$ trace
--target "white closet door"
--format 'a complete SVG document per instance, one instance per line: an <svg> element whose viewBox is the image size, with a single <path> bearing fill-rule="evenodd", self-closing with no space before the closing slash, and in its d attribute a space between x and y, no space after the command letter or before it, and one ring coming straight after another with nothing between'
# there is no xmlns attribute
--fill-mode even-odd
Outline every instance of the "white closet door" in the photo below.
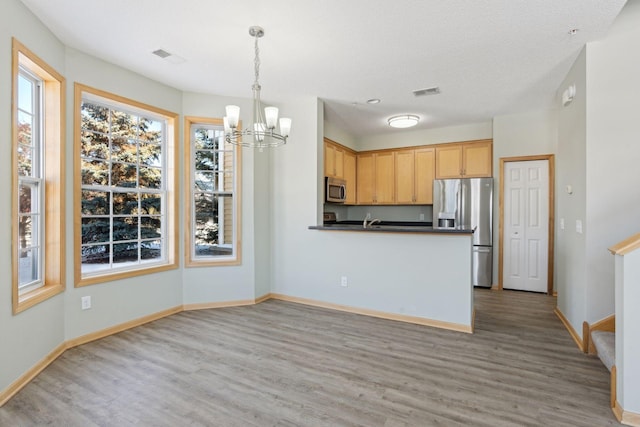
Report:
<svg viewBox="0 0 640 427"><path fill-rule="evenodd" d="M549 183L549 164L547 160L534 160L536 161L504 162L504 185L503 240L503 288L541 292L547 292L548 269Z"/></svg>

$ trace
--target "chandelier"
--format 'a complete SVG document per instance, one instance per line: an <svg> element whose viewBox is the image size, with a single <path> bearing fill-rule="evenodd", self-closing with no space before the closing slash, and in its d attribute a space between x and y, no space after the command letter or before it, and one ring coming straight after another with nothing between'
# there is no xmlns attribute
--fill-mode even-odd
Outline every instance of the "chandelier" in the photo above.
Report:
<svg viewBox="0 0 640 427"><path fill-rule="evenodd" d="M291 124L291 118L279 118L279 133L276 128L278 123L278 108L270 106L265 108L263 112L260 96L261 87L259 83L259 68L260 64L258 43L258 39L264 36L264 28L257 26L251 26L248 33L255 39L255 57L254 61L255 79L253 86L253 120L252 125L244 129L238 128L240 111L240 107L235 105L226 105L226 117L224 117L224 124L225 142L245 147L262 149L266 147L273 147L285 144L289 135Z"/></svg>

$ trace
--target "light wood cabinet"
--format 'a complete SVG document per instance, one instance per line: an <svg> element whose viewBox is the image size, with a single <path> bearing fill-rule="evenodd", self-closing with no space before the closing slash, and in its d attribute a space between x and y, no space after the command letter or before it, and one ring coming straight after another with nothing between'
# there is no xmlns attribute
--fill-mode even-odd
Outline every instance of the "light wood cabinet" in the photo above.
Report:
<svg viewBox="0 0 640 427"><path fill-rule="evenodd" d="M324 151L325 162L324 167L326 176L341 178L346 181L347 190L346 205L374 205L378 204L397 205L428 205L433 203L433 182L436 178L441 179L467 177L492 177L492 140L484 140L387 150L373 151L358 153L325 138Z"/></svg>
<svg viewBox="0 0 640 427"><path fill-rule="evenodd" d="M478 177L492 177L492 142L484 142L480 142L465 144L463 144L463 168L464 176L469 178Z"/></svg>
<svg viewBox="0 0 640 427"><path fill-rule="evenodd" d="M418 204L433 204L433 182L435 174L435 148L419 148L417 149L404 149L395 152L395 184L396 198L395 203L403 205Z"/></svg>
<svg viewBox="0 0 640 427"><path fill-rule="evenodd" d="M357 179L356 170L356 155L348 151L344 151L343 164L344 178L346 182L346 197L345 204L352 205L356 203L356 183Z"/></svg>
<svg viewBox="0 0 640 427"><path fill-rule="evenodd" d="M415 150L415 204L433 204L433 183L435 176L435 148L422 148Z"/></svg>
<svg viewBox="0 0 640 427"><path fill-rule="evenodd" d="M488 140L479 141L451 144L443 144L435 148L436 164L436 178L440 179L457 178L464 177L468 178L477 177L492 177L492 141Z"/></svg>
<svg viewBox="0 0 640 427"><path fill-rule="evenodd" d="M394 178L395 164L394 165L395 154L392 150L388 152L357 154L357 193L357 204L371 205L372 204L394 204L395 200L395 182Z"/></svg>
<svg viewBox="0 0 640 427"><path fill-rule="evenodd" d="M344 179L344 156L345 150L341 147L333 143L329 140L325 138L324 145L324 168L325 176L334 177Z"/></svg>
<svg viewBox="0 0 640 427"><path fill-rule="evenodd" d="M343 179L346 181L346 197L345 204L356 204L356 153L325 137L324 142L324 176Z"/></svg>

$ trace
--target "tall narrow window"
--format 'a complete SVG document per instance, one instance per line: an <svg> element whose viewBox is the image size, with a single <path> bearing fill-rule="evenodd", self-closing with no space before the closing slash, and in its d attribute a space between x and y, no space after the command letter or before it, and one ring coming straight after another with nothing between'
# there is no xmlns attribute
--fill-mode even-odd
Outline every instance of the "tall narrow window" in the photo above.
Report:
<svg viewBox="0 0 640 427"><path fill-rule="evenodd" d="M44 233L42 209L44 197L43 193L42 130L42 80L32 74L23 67L20 67L18 79L18 136L17 140L18 182L18 235L19 246L18 287L20 295L44 285L42 278L42 261L44 257Z"/></svg>
<svg viewBox="0 0 640 427"><path fill-rule="evenodd" d="M79 136L76 141L79 165L76 183L80 200L79 213L80 217L77 244L80 266L77 283L83 285L114 278L140 274L176 267L175 252L175 218L173 134L175 115L103 92L77 85Z"/></svg>
<svg viewBox="0 0 640 427"><path fill-rule="evenodd" d="M240 183L239 176L240 155L241 149L225 142L222 120L218 119L187 118L185 121L185 141L189 142L184 156L188 159L185 181L189 183L189 202L187 214L186 266L227 265L240 264L240 255L238 237L240 227L238 205Z"/></svg>
<svg viewBox="0 0 640 427"><path fill-rule="evenodd" d="M64 239L63 159L64 155L63 98L64 78L14 38L13 43L13 178L12 212L13 226L13 311L17 313L64 290L64 267L63 263Z"/></svg>

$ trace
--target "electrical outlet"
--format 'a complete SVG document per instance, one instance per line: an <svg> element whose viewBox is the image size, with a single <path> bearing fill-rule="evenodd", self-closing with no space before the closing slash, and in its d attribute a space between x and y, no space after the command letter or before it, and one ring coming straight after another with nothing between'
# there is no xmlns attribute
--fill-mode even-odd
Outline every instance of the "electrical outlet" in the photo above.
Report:
<svg viewBox="0 0 640 427"><path fill-rule="evenodd" d="M343 287L347 287L348 285L348 281L347 276L342 276L341 279L341 286Z"/></svg>
<svg viewBox="0 0 640 427"><path fill-rule="evenodd" d="M419 216L419 220L423 221L425 218L425 217L424 213L420 213Z"/></svg>
<svg viewBox="0 0 640 427"><path fill-rule="evenodd" d="M81 308L82 310L86 310L91 308L91 296L83 296L81 299Z"/></svg>

